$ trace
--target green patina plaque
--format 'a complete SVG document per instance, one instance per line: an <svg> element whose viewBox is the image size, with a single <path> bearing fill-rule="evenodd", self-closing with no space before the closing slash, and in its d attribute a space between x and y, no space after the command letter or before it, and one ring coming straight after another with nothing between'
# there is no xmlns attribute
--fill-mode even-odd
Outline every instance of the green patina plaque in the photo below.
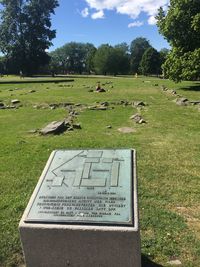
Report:
<svg viewBox="0 0 200 267"><path fill-rule="evenodd" d="M133 210L133 181L134 155L133 150L125 149L120 149L116 150L59 150L54 152L50 161L48 161L45 172L41 178L26 218L25 222L51 223L86 224L128 225L134 225Z"/></svg>

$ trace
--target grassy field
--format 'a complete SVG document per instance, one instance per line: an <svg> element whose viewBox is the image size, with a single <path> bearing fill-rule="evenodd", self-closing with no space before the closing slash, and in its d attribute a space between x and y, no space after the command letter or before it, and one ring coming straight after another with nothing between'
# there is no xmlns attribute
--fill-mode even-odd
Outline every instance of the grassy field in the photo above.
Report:
<svg viewBox="0 0 200 267"><path fill-rule="evenodd" d="M137 79L121 77L116 78L110 77L72 77L74 82L59 82L45 83L1 84L4 78L0 79L0 100L9 106L11 99L17 99L21 101L19 109L10 109L0 110L0 267L22 266L23 261L18 229L18 224L24 210L40 175L52 150L67 148L135 148L137 152L141 235L142 243L142 258L143 266L169 266L168 261L179 260L184 267L200 267L200 130L200 106L179 106L174 103L175 96L169 92L161 91L161 84L174 91L190 100L200 100L200 83L194 82L184 82L176 84L166 80L142 77ZM51 110L47 104L69 102L84 104L84 108L74 107L80 113L75 120L82 125L82 130L76 130L55 136L43 136L27 132L34 129L40 129L50 122L56 120L61 120L69 115L66 108L61 107ZM86 107L105 101L109 102L112 109L104 110L91 110ZM144 101L147 105L141 109L136 108L131 105L117 105L121 100L130 102L137 101ZM102 83L111 82L103 87L109 90L105 93L89 92L90 88L94 89L98 80ZM147 123L139 125L133 122L129 117L136 113L140 113ZM129 127L134 128L136 132L127 134L117 131L122 127ZM16 77L11 77L12 83ZM112 125L111 129L106 127Z"/></svg>

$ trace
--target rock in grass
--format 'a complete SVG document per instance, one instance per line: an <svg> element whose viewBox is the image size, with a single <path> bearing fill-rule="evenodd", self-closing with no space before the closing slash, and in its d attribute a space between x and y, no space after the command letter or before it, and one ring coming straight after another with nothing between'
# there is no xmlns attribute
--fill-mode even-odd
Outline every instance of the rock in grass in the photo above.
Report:
<svg viewBox="0 0 200 267"><path fill-rule="evenodd" d="M176 104L180 106L187 106L189 102L187 98L179 98L177 99L176 100Z"/></svg>
<svg viewBox="0 0 200 267"><path fill-rule="evenodd" d="M142 101L135 101L134 103L133 101L133 106L136 107L146 106L146 104Z"/></svg>
<svg viewBox="0 0 200 267"><path fill-rule="evenodd" d="M13 99L15 100L11 100L12 105L13 104L17 104L21 102L17 99Z"/></svg>
<svg viewBox="0 0 200 267"><path fill-rule="evenodd" d="M40 130L40 132L42 135L55 134L59 134L65 131L66 127L65 125L65 121L64 120L62 121L54 121L47 125L47 126Z"/></svg>
<svg viewBox="0 0 200 267"><path fill-rule="evenodd" d="M74 124L73 125L73 129L81 129L81 125L78 123Z"/></svg>
<svg viewBox="0 0 200 267"><path fill-rule="evenodd" d="M142 118L142 116L138 114L135 114L133 115L129 118L135 121L135 122L140 124L145 123L147 122Z"/></svg>

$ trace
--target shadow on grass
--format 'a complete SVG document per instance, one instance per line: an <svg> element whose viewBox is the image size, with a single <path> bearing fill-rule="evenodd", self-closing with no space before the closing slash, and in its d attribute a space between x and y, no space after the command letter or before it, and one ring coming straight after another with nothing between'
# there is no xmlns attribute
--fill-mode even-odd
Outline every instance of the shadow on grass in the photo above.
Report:
<svg viewBox="0 0 200 267"><path fill-rule="evenodd" d="M195 83L194 85L186 87L180 88L181 90L190 91L195 91L200 92L200 83Z"/></svg>
<svg viewBox="0 0 200 267"><path fill-rule="evenodd" d="M163 267L163 266L154 262L149 259L144 255L142 255L142 267Z"/></svg>

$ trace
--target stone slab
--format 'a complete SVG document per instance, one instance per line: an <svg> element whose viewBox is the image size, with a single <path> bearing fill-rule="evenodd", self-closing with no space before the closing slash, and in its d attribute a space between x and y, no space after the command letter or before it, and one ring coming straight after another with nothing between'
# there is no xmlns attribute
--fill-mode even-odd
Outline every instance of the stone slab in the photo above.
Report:
<svg viewBox="0 0 200 267"><path fill-rule="evenodd" d="M132 177L132 197L128 200L132 202L126 207L128 210L127 214L130 216L129 210L130 205L132 212L131 223L125 224L123 216L121 217L121 221L118 225L115 220L108 223L109 219L106 219L106 223L98 219L98 223L84 223L80 219L75 223L68 218L65 222L60 222L58 217L58 222L51 222L47 220L32 221L33 217L38 214L37 212L32 214L30 212L34 204L38 196L38 192L42 192L42 184L45 180L46 175L57 151L53 152L44 170L20 222L19 227L21 239L27 267L63 267L67 266L74 267L134 267L141 267L140 238L138 216L137 191L136 166L135 151L129 150L134 156L128 159L132 165ZM109 184L108 188L111 188L111 181L114 186L120 186L121 182L120 177L117 185L117 179L110 179L108 176L105 182ZM113 165L111 165L110 173L116 174L120 169L118 161ZM63 183L63 179L59 174L53 182L55 187L59 187ZM103 156L94 151L90 151L87 158L95 159ZM111 164L111 159L107 160L103 159L104 163ZM86 168L84 176L88 177L89 170ZM98 164L95 162L86 162L86 164ZM92 186L90 185L87 190L92 190ZM28 218L32 218L29 222ZM77 180L75 185L78 185Z"/></svg>

